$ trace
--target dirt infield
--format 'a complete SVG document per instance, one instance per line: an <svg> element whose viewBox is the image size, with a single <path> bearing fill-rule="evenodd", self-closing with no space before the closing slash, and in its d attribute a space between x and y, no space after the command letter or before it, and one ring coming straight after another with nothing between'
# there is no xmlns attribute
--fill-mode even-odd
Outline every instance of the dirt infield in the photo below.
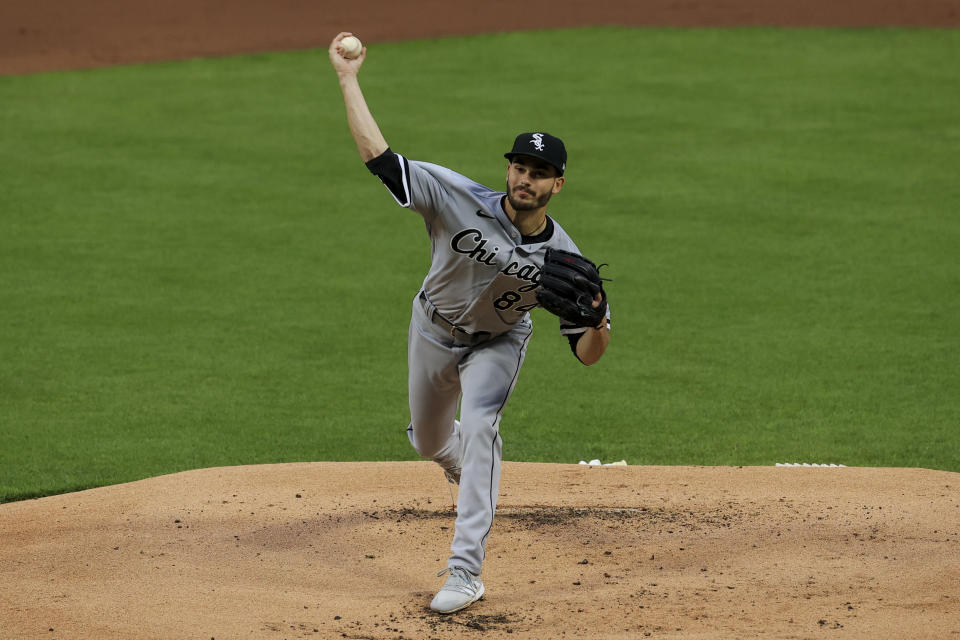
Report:
<svg viewBox="0 0 960 640"><path fill-rule="evenodd" d="M140 0L89 0L85 2L6 0L0 3L0 74L28 73L57 69L74 69L116 64L252 52L326 47L333 35L342 30L356 31L366 42L585 25L731 26L746 25L829 26L960 26L960 0L808 0L785 3L765 0L646 0L638 2L623 0L528 0L520 5L504 0L468 3L445 0L419 0L413 10L410 3L381 0L349 3L314 2L307 0L166 0L157 3Z"/></svg>
<svg viewBox="0 0 960 640"><path fill-rule="evenodd" d="M426 606L442 580L433 575L445 565L454 517L442 472L431 462L322 463L207 469L54 497L0 505L0 634L3 638L140 639L201 638L536 638L960 638L960 474L916 469L601 467L516 463L504 464L501 508L490 539L484 576L488 596L469 609L453 616L434 616Z"/></svg>

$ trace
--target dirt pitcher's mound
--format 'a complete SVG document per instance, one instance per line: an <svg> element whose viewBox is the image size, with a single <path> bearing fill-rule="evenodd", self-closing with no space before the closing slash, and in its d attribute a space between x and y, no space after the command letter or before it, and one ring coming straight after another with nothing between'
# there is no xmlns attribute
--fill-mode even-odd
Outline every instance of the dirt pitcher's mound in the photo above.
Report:
<svg viewBox="0 0 960 640"><path fill-rule="evenodd" d="M43 499L0 505L0 637L7 638L401 638L501 637L520 638L746 638L960 638L960 479L959 474L915 469L603 467L517 463L504 464L501 506L487 550L485 599L464 612L444 617L431 614L426 605L442 581L433 575L444 566L454 521L447 484L433 462L321 463L207 469Z"/></svg>

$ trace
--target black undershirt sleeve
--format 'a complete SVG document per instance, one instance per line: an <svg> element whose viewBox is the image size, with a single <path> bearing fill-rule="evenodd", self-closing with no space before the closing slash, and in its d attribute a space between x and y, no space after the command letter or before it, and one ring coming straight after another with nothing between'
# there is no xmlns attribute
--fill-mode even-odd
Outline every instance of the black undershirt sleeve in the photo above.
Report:
<svg viewBox="0 0 960 640"><path fill-rule="evenodd" d="M578 333L576 334L570 334L566 335L573 353L578 360L580 359L576 351L576 347L579 341L584 334L585 333Z"/></svg>
<svg viewBox="0 0 960 640"><path fill-rule="evenodd" d="M406 163L406 159L396 154L388 147L383 154L365 163L369 171L377 176L390 191L399 202L404 202L406 198L406 191L403 183L404 175L409 175L402 163Z"/></svg>

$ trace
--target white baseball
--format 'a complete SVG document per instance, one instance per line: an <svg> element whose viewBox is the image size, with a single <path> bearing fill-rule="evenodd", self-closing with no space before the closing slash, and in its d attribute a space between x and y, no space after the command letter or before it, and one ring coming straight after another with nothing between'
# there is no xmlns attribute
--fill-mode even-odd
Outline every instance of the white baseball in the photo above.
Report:
<svg viewBox="0 0 960 640"><path fill-rule="evenodd" d="M363 46L360 40L353 36L347 36L342 39L340 43L344 58L351 59L357 58L361 54Z"/></svg>

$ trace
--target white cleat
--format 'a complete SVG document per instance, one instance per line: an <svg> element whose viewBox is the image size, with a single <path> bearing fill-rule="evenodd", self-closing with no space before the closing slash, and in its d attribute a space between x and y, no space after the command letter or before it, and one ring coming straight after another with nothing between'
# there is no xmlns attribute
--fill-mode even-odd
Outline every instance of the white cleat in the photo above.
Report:
<svg viewBox="0 0 960 640"><path fill-rule="evenodd" d="M458 462L455 466L447 467L441 465L447 480L450 484L459 485L462 470L461 463Z"/></svg>
<svg viewBox="0 0 960 640"><path fill-rule="evenodd" d="M451 501L453 509L456 510L456 498L453 487L454 485L458 486L461 478L462 466L460 461L454 466L448 467L440 465L443 470L448 483L448 487L450 491Z"/></svg>
<svg viewBox="0 0 960 640"><path fill-rule="evenodd" d="M437 573L438 577L449 571L450 576L431 602L430 607L433 611L446 614L458 611L481 599L485 591L484 586L478 575L473 574L463 567L452 567Z"/></svg>

